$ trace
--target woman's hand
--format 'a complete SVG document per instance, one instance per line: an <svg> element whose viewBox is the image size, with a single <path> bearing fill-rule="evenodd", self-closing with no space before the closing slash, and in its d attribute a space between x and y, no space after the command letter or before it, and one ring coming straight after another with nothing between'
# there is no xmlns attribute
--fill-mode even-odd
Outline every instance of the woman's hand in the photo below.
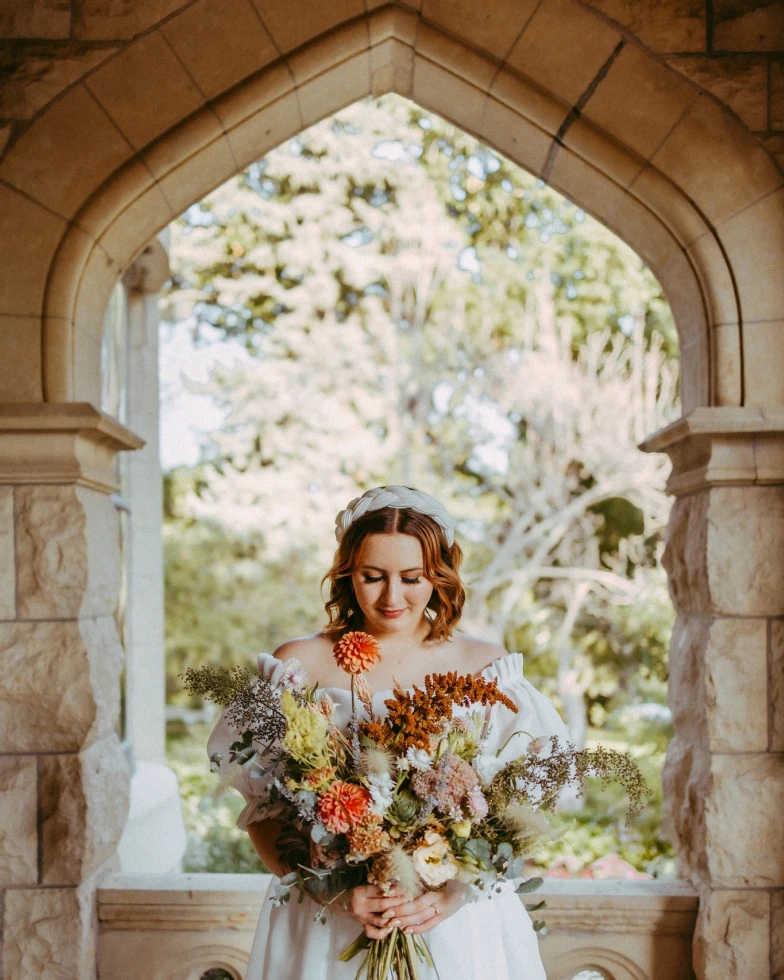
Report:
<svg viewBox="0 0 784 980"><path fill-rule="evenodd" d="M403 895L399 886L395 885L387 895L377 885L362 885L350 889L343 895L331 903L331 907L336 913L348 916L358 920L369 938L382 938L389 932L385 925L394 914L394 909L399 906L403 900Z"/></svg>
<svg viewBox="0 0 784 980"><path fill-rule="evenodd" d="M386 909L381 916L385 923L380 927L375 919L365 927L365 932L368 937L374 939L384 939L395 927L407 934L421 934L429 931L459 910L469 897L469 889L462 883L452 879L441 891L425 891L413 900L402 902Z"/></svg>

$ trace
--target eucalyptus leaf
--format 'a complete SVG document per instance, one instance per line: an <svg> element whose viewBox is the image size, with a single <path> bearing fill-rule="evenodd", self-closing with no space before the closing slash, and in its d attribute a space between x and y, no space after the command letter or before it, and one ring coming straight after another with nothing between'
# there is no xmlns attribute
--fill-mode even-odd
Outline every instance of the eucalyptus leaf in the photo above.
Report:
<svg viewBox="0 0 784 980"><path fill-rule="evenodd" d="M524 894L532 892L538 889L543 884L544 879L540 877L533 877L535 878L528 879L520 884L515 890L517 894Z"/></svg>

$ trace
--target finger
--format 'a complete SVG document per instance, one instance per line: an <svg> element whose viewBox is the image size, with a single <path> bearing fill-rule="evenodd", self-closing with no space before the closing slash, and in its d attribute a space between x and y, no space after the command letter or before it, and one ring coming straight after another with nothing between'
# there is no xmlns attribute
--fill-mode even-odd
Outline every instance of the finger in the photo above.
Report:
<svg viewBox="0 0 784 980"><path fill-rule="evenodd" d="M427 921L420 924L407 927L404 931L406 935L414 935L424 933L430 931L446 917L440 912L430 917Z"/></svg>
<svg viewBox="0 0 784 980"><path fill-rule="evenodd" d="M409 901L398 904L394 909L395 918L404 918L421 913L436 903L432 893L426 892L417 898Z"/></svg>
<svg viewBox="0 0 784 980"><path fill-rule="evenodd" d="M391 924L398 923L398 927L404 930L412 926L418 926L430 921L439 913L436 911L437 907L435 903L431 903L423 909L416 911L408 916L397 915Z"/></svg>
<svg viewBox="0 0 784 980"><path fill-rule="evenodd" d="M366 923L363 928L366 936L371 939L378 939L376 940L384 939L391 932L391 928L387 926L379 928L368 923Z"/></svg>

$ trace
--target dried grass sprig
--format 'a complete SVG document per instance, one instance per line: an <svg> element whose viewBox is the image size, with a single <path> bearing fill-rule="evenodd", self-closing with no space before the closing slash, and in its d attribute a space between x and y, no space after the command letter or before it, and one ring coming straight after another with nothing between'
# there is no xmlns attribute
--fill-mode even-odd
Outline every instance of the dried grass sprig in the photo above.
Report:
<svg viewBox="0 0 784 980"><path fill-rule="evenodd" d="M549 736L551 747L549 754L529 754L508 764L494 778L484 792L492 812L499 813L511 804L522 804L544 809L552 807L561 789L570 784L579 784L578 796L583 793L585 777L592 776L600 779L603 788L613 779L623 786L629 799L627 824L639 814L651 792L637 764L627 752L623 753L600 745L595 749L576 750L571 744L566 748L562 748L558 736Z"/></svg>

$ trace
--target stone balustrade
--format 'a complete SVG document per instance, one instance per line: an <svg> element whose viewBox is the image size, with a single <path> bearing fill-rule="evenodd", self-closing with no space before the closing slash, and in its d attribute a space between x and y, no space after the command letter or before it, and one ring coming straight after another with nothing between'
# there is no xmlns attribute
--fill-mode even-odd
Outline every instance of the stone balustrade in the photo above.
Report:
<svg viewBox="0 0 784 980"><path fill-rule="evenodd" d="M237 980L242 980L268 879L266 875L180 874L108 874L102 879L97 896L99 926L98 965L101 980L185 980L199 980L210 970L223 970ZM536 900L546 899L547 906L540 914L546 920L548 932L539 942L549 980L568 980L603 977L607 980L691 980L694 976L692 968L692 944L698 901L696 893L682 881L550 880L536 894Z"/></svg>

